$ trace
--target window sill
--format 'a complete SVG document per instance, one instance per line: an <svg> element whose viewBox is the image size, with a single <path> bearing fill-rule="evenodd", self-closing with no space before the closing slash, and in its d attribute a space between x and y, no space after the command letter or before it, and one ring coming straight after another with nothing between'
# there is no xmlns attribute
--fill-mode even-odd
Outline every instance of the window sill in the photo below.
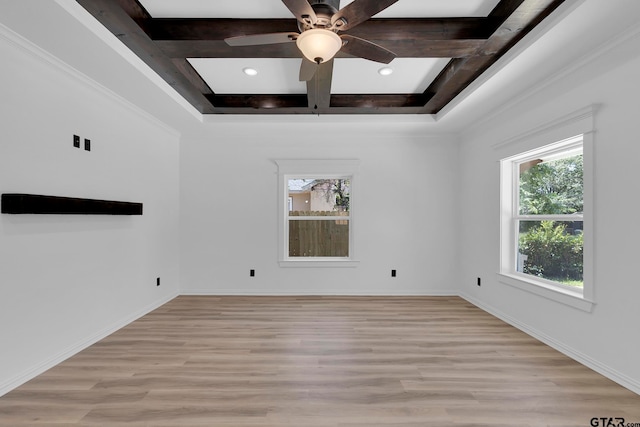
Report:
<svg viewBox="0 0 640 427"><path fill-rule="evenodd" d="M504 284L520 289L559 303L570 306L579 310L587 312L591 312L595 303L584 298L581 294L558 288L533 280L529 280L519 275L503 273L497 273L498 281Z"/></svg>
<svg viewBox="0 0 640 427"><path fill-rule="evenodd" d="M351 260L335 260L337 259L324 260L320 259L314 260L303 259L305 260L283 260L279 261L279 266L286 268L297 268L301 267L306 268L353 268L359 266L359 261Z"/></svg>

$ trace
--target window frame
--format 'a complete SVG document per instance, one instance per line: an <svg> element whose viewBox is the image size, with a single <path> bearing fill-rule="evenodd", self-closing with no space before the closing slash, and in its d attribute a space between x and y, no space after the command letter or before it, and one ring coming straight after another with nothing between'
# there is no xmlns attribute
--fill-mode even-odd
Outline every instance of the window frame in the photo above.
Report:
<svg viewBox="0 0 640 427"><path fill-rule="evenodd" d="M520 166L524 163L543 157L567 154L578 149L583 156L583 136L580 135L572 138L502 160L504 167L510 167L510 194L504 194L505 199L510 196L509 202L511 206L510 219L510 250L503 252L503 266L503 270L511 274L529 279L533 278L535 282L540 282L550 286L556 286L566 291L583 295L583 288L576 289L548 279L537 277L518 271L519 226L522 221L545 221L584 222L584 214L520 214Z"/></svg>
<svg viewBox="0 0 640 427"><path fill-rule="evenodd" d="M279 208L278 217L278 260L280 267L354 267L358 265L358 261L356 257L355 230L355 215L357 203L357 177L360 160L341 159L337 160L286 160L275 160L278 167L278 204ZM327 220L345 219L349 221L349 257L290 257L288 248L289 238L289 200L288 179L350 179L349 215L337 217L304 217L303 221L316 219Z"/></svg>
<svg viewBox="0 0 640 427"><path fill-rule="evenodd" d="M494 149L502 151L499 162L500 166L500 248L497 278L500 283L561 303L586 312L591 312L595 304L594 267L594 200L593 196L594 182L594 144L593 115L597 106L591 106L518 138L495 145ZM515 225L522 219L537 220L548 219L583 221L583 286L581 290L517 271L516 259L518 244L518 235ZM519 175L518 164L529 158L536 158L543 154L547 155L567 150L576 145L576 139L581 139L583 159L583 215L520 215L518 211L519 193Z"/></svg>

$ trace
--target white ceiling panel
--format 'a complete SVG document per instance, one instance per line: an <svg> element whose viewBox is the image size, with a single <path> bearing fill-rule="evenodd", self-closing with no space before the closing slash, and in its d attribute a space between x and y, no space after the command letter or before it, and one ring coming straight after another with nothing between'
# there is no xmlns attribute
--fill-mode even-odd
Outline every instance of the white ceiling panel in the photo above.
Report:
<svg viewBox="0 0 640 427"><path fill-rule="evenodd" d="M306 93L306 83L297 80L301 59L242 58L220 59L192 58L188 60L216 94L299 94ZM422 93L444 68L450 59L443 58L396 58L389 66L394 72L387 76L380 75L378 71L386 65L358 58L335 58L332 85L332 94L389 94ZM248 76L243 72L243 68L252 68L258 71L257 76Z"/></svg>
<svg viewBox="0 0 640 427"><path fill-rule="evenodd" d="M153 18L159 18L268 18L288 18L292 17L291 13L285 5L279 0L257 0L223 1L199 0L141 0L140 2Z"/></svg>
<svg viewBox="0 0 640 427"><path fill-rule="evenodd" d="M299 82L299 72L301 59L265 58L190 58L189 61L196 70L215 93L220 94L295 94L306 93L306 82ZM243 72L243 68L253 68L259 72L256 76L248 76Z"/></svg>
<svg viewBox="0 0 640 427"><path fill-rule="evenodd" d="M396 58L388 65L383 64L358 58L336 58L334 62L334 68L332 84L332 94L386 94L395 93L399 94L414 93L422 93L437 76L448 63L450 59L442 58ZM378 71L384 67L390 67L393 71L392 75L382 76Z"/></svg>
<svg viewBox="0 0 640 427"><path fill-rule="evenodd" d="M289 18L293 16L280 0L247 0L225 1L199 0L141 0L140 2L154 18L160 18ZM375 16L383 18L410 17L472 17L486 16L497 5L499 0L401 0ZM348 5L354 0L342 0L341 7Z"/></svg>
<svg viewBox="0 0 640 427"><path fill-rule="evenodd" d="M421 0L401 0L374 16L380 18L426 17L483 17L488 15L499 2L499 0L433 0L429 1ZM341 8L352 2L354 0L342 0Z"/></svg>

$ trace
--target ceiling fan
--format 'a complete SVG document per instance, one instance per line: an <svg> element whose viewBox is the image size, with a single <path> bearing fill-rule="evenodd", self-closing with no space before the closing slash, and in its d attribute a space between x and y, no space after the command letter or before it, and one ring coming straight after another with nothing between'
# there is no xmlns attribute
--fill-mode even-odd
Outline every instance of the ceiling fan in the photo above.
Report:
<svg viewBox="0 0 640 427"><path fill-rule="evenodd" d="M249 35L228 38L224 41L231 46L248 46L296 42L297 46L303 55L299 77L300 81L311 81L321 63L330 63L340 49L347 54L382 63L388 64L396 57L394 53L376 44L361 38L345 34L338 35L338 32L350 29L365 21L398 1L399 0L356 0L338 11L339 0L281 0L297 19L300 33L292 32Z"/></svg>

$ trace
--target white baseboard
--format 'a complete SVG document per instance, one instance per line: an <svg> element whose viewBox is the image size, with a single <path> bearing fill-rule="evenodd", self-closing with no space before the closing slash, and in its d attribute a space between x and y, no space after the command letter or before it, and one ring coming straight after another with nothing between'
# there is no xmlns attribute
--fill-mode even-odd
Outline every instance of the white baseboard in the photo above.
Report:
<svg viewBox="0 0 640 427"><path fill-rule="evenodd" d="M191 296L373 296L432 296L459 296L458 292L450 290L427 290L423 292L417 292L414 290L397 290L386 292L376 292L366 291L358 292L348 291L343 293L331 292L306 291L302 292L298 291L294 292L258 292L250 290L245 291L241 291L230 289L219 289L215 290L205 289L190 289L181 291L180 295Z"/></svg>
<svg viewBox="0 0 640 427"><path fill-rule="evenodd" d="M608 378L635 393L640 395L640 382L635 380L567 345L507 315L498 310L493 307L483 303L467 294L460 292L459 296L479 308L511 325L578 362Z"/></svg>
<svg viewBox="0 0 640 427"><path fill-rule="evenodd" d="M93 335L86 338L55 355L45 360L37 366L20 373L11 378L7 381L0 384L0 397L62 362L104 338L143 316L165 304L179 295L176 293L156 301L135 313L126 317Z"/></svg>

